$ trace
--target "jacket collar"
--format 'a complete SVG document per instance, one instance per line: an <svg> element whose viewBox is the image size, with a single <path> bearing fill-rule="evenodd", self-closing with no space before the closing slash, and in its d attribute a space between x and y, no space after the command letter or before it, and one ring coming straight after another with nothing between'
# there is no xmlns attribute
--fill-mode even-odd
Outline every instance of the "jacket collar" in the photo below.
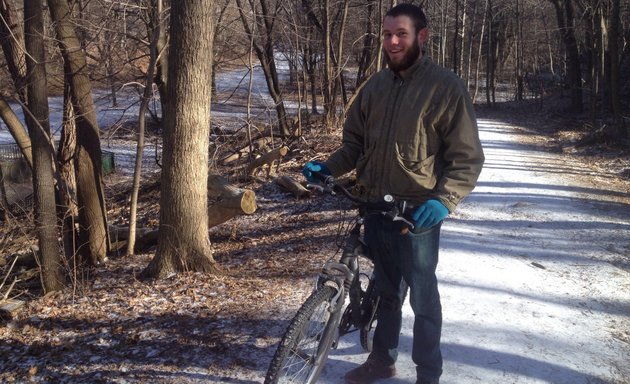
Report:
<svg viewBox="0 0 630 384"><path fill-rule="evenodd" d="M402 76L398 73L396 73L388 69L391 74L395 79L399 79L404 81L408 81L421 76L429 65L431 64L431 60L428 56L424 55L417 61L406 71L404 76Z"/></svg>

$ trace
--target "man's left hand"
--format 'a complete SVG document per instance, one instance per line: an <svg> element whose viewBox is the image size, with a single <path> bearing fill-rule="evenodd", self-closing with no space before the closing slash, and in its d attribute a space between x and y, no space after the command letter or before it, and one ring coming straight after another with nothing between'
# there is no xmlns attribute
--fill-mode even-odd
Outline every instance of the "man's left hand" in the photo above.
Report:
<svg viewBox="0 0 630 384"><path fill-rule="evenodd" d="M434 199L430 199L415 210L411 215L416 227L423 228L431 227L437 224L446 218L449 213L448 209L439 201Z"/></svg>

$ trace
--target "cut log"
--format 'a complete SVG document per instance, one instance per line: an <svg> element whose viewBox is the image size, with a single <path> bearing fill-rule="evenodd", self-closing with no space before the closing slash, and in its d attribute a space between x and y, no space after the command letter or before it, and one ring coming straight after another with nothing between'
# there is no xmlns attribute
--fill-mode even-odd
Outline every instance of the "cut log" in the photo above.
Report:
<svg viewBox="0 0 630 384"><path fill-rule="evenodd" d="M3 321L8 321L12 320L17 312L25 303L25 301L8 299L0 302L0 319Z"/></svg>
<svg viewBox="0 0 630 384"><path fill-rule="evenodd" d="M249 154L250 150L249 143L233 153L219 160L219 164L225 165L244 158ZM268 145L272 143L272 138L268 137L263 137L258 139L257 139L252 142L252 148L254 152L259 151L264 148Z"/></svg>
<svg viewBox="0 0 630 384"><path fill-rule="evenodd" d="M274 179L274 182L284 189L292 194L298 198L303 198L311 196L311 191L307 189L301 184L289 176L284 175Z"/></svg>
<svg viewBox="0 0 630 384"><path fill-rule="evenodd" d="M248 176L252 176L255 170L260 167L266 165L268 166L267 177L269 177L274 162L278 160L278 165L283 157L288 153L289 149L287 146L282 146L264 154L258 158L254 159L248 166L245 172Z"/></svg>
<svg viewBox="0 0 630 384"><path fill-rule="evenodd" d="M209 195L212 201L209 205L208 210L209 228L223 223L235 216L245 214L247 215L252 214L257 210L255 192L251 190L243 189L237 187L231 184L224 178L218 175L210 175L208 181L208 187Z"/></svg>

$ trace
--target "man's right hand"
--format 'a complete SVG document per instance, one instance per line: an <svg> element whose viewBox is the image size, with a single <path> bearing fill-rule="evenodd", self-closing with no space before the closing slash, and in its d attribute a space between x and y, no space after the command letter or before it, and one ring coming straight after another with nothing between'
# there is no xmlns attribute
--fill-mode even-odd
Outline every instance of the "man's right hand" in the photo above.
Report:
<svg viewBox="0 0 630 384"><path fill-rule="evenodd" d="M319 172L327 175L331 175L330 170L323 163L315 161L307 162L304 167L302 172L308 182L315 183L319 182L319 180L315 178L312 172Z"/></svg>

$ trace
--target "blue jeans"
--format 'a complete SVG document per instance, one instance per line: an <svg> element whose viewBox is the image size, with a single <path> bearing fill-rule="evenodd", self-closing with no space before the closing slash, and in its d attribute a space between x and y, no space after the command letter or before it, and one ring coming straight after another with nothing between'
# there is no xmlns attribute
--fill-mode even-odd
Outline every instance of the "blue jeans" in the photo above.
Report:
<svg viewBox="0 0 630 384"><path fill-rule="evenodd" d="M442 312L435 271L438 261L439 240L441 224L427 229L402 234L403 223L393 222L382 216L373 215L368 217L365 223L365 240L374 259L376 284L381 296L377 316L378 320L374 338L372 357L382 360L388 364L392 364L396 361L398 354L397 350L402 321L402 306L408 286L410 294L410 303L415 316L414 322L412 358L417 367L418 378L438 379L442 372L442 357L440 349L440 342L442 322Z"/></svg>

